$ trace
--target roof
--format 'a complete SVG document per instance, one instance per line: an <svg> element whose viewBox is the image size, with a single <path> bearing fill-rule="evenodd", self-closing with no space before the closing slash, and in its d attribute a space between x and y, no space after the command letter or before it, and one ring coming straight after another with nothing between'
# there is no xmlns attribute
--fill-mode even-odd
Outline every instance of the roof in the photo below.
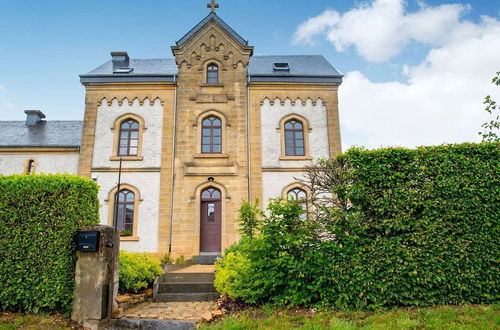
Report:
<svg viewBox="0 0 500 330"><path fill-rule="evenodd" d="M283 55L281 56L255 56L251 58L248 69L250 81L279 81L312 82L333 82L342 83L342 76L322 55ZM274 63L288 63L289 67L289 71L281 71L274 70Z"/></svg>
<svg viewBox="0 0 500 330"><path fill-rule="evenodd" d="M83 121L43 121L33 126L27 126L24 121L0 121L0 147L80 147L81 139Z"/></svg>
<svg viewBox="0 0 500 330"><path fill-rule="evenodd" d="M107 62L86 74L80 75L81 83L92 82L133 82L156 81L174 81L174 77L177 73L177 66L174 58L168 58L164 59L130 59L129 67L134 69L129 73L113 73L113 64L111 60Z"/></svg>
<svg viewBox="0 0 500 330"><path fill-rule="evenodd" d="M342 76L322 55L283 55L279 56L251 56L248 71L251 81L255 82L260 81L293 82L327 82L342 83ZM173 82L178 71L174 58L167 59L130 59L130 66L134 70L129 73L113 73L113 68L112 61L107 62L86 74L80 76L82 83L121 82L169 81ZM273 68L274 63L288 63L290 67L290 72L276 71Z"/></svg>
<svg viewBox="0 0 500 330"><path fill-rule="evenodd" d="M248 46L248 42L244 39L228 25L218 16L214 13L210 13L199 23L179 40L175 43L179 46L183 44L199 31L207 24L211 21L215 21L218 24L225 30L239 43L243 46Z"/></svg>

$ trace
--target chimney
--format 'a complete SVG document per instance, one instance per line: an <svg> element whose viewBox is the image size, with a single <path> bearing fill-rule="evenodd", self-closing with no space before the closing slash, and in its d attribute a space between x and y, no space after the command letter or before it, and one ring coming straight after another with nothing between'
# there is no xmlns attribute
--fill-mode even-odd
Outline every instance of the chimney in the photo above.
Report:
<svg viewBox="0 0 500 330"><path fill-rule="evenodd" d="M45 114L39 110L26 110L24 111L27 116L26 119L26 125L29 126L34 126L41 122L43 118L46 118Z"/></svg>
<svg viewBox="0 0 500 330"><path fill-rule="evenodd" d="M116 52L111 52L113 68L114 73L120 69L128 69L130 64L130 59L127 53L128 52L120 51L114 51Z"/></svg>

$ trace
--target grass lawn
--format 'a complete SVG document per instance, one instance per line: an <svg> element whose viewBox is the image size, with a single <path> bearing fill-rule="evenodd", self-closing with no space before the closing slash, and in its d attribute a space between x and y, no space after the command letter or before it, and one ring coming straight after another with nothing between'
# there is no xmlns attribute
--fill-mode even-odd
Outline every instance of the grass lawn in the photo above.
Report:
<svg viewBox="0 0 500 330"><path fill-rule="evenodd" d="M201 328L208 329L312 329L318 330L323 329L448 329L500 329L500 305L467 305L465 306L444 306L429 308L405 308L375 312L319 312L315 313L308 310L279 310L267 308L245 310L238 314L226 318L216 323L206 324Z"/></svg>
<svg viewBox="0 0 500 330"><path fill-rule="evenodd" d="M48 316L38 315L28 315L17 313L0 312L0 330L13 329L73 329L75 328L69 320L60 315L52 315Z"/></svg>

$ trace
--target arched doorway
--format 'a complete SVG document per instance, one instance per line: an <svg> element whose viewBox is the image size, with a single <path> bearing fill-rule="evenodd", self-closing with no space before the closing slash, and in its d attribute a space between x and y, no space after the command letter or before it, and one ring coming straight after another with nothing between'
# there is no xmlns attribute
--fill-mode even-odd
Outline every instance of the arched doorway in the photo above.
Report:
<svg viewBox="0 0 500 330"><path fill-rule="evenodd" d="M209 187L201 192L201 202L200 207L201 211L200 220L201 221L200 228L200 252L221 252L221 192L217 188Z"/></svg>

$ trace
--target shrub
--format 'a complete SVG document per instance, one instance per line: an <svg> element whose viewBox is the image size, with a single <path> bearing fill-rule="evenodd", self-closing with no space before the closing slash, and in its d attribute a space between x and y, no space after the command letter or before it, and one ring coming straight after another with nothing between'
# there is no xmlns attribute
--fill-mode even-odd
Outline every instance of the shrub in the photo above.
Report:
<svg viewBox="0 0 500 330"><path fill-rule="evenodd" d="M262 213L258 207L259 201L256 197L254 205L247 201L243 201L242 205L239 210L239 216L237 220L240 227L240 233L244 236L251 238L253 237L259 225L259 216L262 216Z"/></svg>
<svg viewBox="0 0 500 330"><path fill-rule="evenodd" d="M132 292L136 293L151 286L156 276L162 275L163 271L159 264L159 261L146 253L131 253L121 250L119 260L119 292Z"/></svg>
<svg viewBox="0 0 500 330"><path fill-rule="evenodd" d="M441 304L490 303L497 301L499 294L500 275L498 271L500 226L500 143L480 143L417 148L413 150L401 148L389 148L369 151L355 148L333 160L321 162L308 172L314 210L311 220L299 221L294 203L273 201L262 223L259 235L253 239L246 239L227 250L223 260L217 264L216 286L222 293L251 302L293 305L322 305L345 309L371 309L396 306L420 306Z"/></svg>
<svg viewBox="0 0 500 330"><path fill-rule="evenodd" d="M99 220L98 210L99 206L97 197L98 187L93 181L70 175L15 175L0 177L0 310L36 313L47 313L57 311L69 315L72 307L74 284L74 273L76 258L76 245L74 241L74 234L80 227L98 224Z"/></svg>
<svg viewBox="0 0 500 330"><path fill-rule="evenodd" d="M161 264L172 264L174 263L174 259L171 255L170 253L166 253L162 258L160 261Z"/></svg>

